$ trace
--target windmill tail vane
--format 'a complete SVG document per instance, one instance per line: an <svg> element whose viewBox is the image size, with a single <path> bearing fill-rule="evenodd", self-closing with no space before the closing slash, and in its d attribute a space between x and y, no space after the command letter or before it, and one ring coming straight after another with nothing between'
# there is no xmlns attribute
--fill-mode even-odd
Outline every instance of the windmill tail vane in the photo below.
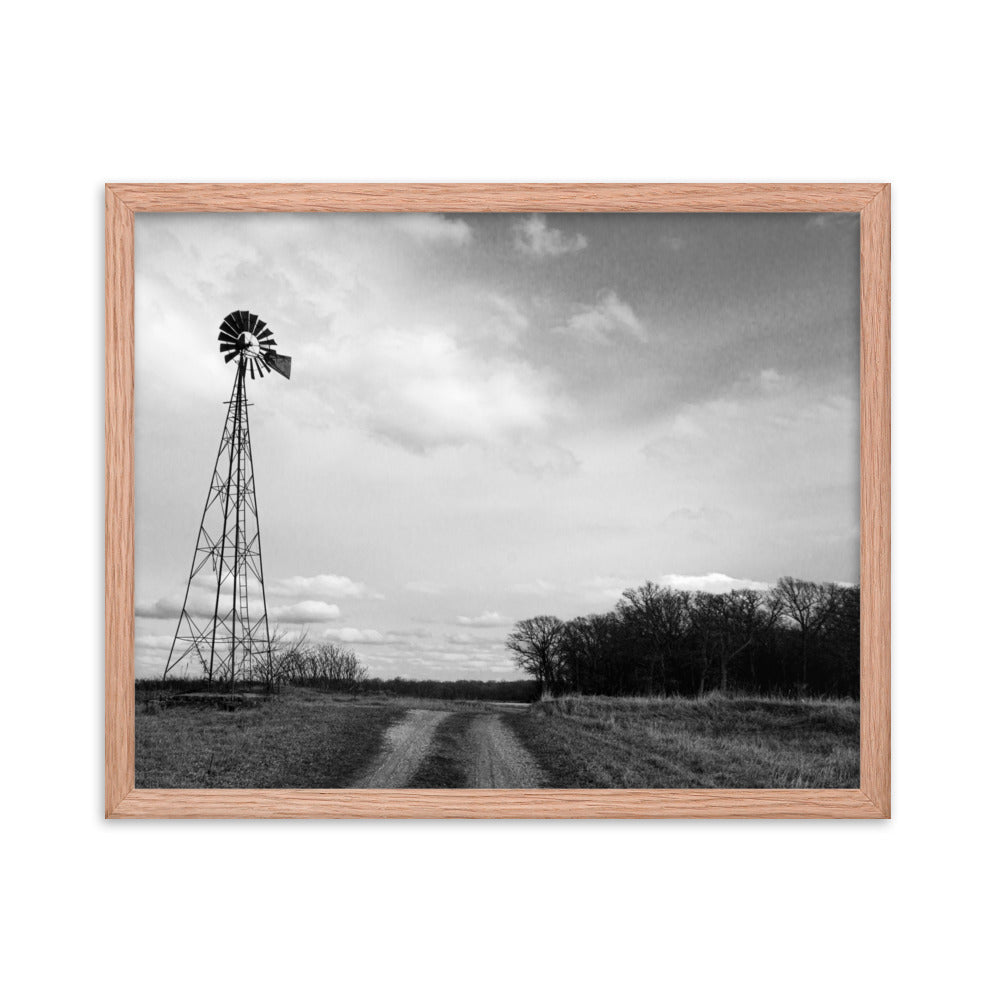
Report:
<svg viewBox="0 0 1000 1000"><path fill-rule="evenodd" d="M197 537L183 603L163 676L195 666L211 684L216 680L230 683L235 688L236 681L260 681L270 684L274 677L272 637L268 618L246 388L247 372L253 381L272 371L290 379L292 358L277 353L274 334L263 320L249 311L234 311L223 319L218 333L219 349L226 363L236 361L235 377L217 455Z"/></svg>

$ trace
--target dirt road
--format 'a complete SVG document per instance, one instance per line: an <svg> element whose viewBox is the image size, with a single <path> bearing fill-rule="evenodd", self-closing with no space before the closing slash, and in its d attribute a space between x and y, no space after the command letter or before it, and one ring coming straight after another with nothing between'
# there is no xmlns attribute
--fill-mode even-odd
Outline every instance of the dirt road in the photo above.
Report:
<svg viewBox="0 0 1000 1000"><path fill-rule="evenodd" d="M470 728L471 756L470 787L481 788L527 788L540 787L541 776L533 759L497 714L477 715Z"/></svg>
<svg viewBox="0 0 1000 1000"><path fill-rule="evenodd" d="M448 751L455 766L466 774L466 788L538 788L542 782L542 776L534 760L503 722L499 712L475 713L460 745ZM440 724L453 713L446 710L411 709L402 720L387 729L383 751L355 784L360 788L406 788L434 743L434 736ZM434 751L440 754L442 745L439 741Z"/></svg>
<svg viewBox="0 0 1000 1000"><path fill-rule="evenodd" d="M414 708L400 721L391 726L386 733L387 746L371 767L362 776L354 787L367 788L404 788L416 771L429 748L436 728L450 712Z"/></svg>

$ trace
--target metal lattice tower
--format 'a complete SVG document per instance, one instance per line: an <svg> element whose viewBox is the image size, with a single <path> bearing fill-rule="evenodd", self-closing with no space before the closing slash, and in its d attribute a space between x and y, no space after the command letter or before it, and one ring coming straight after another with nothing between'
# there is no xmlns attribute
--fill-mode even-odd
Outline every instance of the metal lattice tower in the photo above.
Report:
<svg viewBox="0 0 1000 1000"><path fill-rule="evenodd" d="M183 604L164 672L164 679L175 668L197 667L211 684L215 679L231 683L272 678L272 650L265 592L246 389L246 373L253 380L271 370L290 378L291 358L276 353L274 338L264 321L248 311L236 311L224 318L218 338L225 362L236 361L236 372L222 435L197 538Z"/></svg>

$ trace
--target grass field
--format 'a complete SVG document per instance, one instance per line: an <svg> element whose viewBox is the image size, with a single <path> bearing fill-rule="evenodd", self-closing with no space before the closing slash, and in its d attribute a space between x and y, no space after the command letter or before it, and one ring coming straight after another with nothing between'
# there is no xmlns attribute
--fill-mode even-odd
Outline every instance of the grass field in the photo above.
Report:
<svg viewBox="0 0 1000 1000"><path fill-rule="evenodd" d="M799 701L715 696L701 699L584 698L570 697L539 702L526 712L510 715L506 720L546 773L550 788L738 788L859 787L859 705L853 701Z"/></svg>
<svg viewBox="0 0 1000 1000"><path fill-rule="evenodd" d="M245 695L234 712L222 701L193 693L136 699L136 783L139 788L340 788L354 785L380 757L390 752L395 736L386 732L400 720L436 716L432 738L415 749L395 749L411 762L402 779L411 788L487 787L499 780L558 788L748 788L857 787L859 783L859 709L857 701L800 701L712 695L701 699L565 697L524 706L378 695L355 696L289 686L279 698Z"/></svg>
<svg viewBox="0 0 1000 1000"><path fill-rule="evenodd" d="M380 751L385 730L406 713L406 705L384 700L361 702L305 689L287 689L279 698L261 699L258 706L223 712L210 705L184 705L152 711L136 706L136 786L142 788L270 788L346 787Z"/></svg>

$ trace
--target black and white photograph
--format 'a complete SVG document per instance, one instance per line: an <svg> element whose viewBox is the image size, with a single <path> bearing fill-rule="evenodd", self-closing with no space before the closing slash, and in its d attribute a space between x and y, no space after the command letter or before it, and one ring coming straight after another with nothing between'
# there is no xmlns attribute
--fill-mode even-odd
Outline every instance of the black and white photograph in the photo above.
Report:
<svg viewBox="0 0 1000 1000"><path fill-rule="evenodd" d="M857 213L369 213L142 214L135 219L135 779L137 788L562 788L566 789L857 788L859 783L859 218Z"/></svg>
<svg viewBox="0 0 1000 1000"><path fill-rule="evenodd" d="M5 862L4 993L43 1000L125 990L145 1000L292 1000L333 995L378 1000L798 1000L979 999L995 984L996 778L997 371L996 8L962 1L929 10L883 2L722 4L428 3L15 4L5 9L3 417Z"/></svg>

